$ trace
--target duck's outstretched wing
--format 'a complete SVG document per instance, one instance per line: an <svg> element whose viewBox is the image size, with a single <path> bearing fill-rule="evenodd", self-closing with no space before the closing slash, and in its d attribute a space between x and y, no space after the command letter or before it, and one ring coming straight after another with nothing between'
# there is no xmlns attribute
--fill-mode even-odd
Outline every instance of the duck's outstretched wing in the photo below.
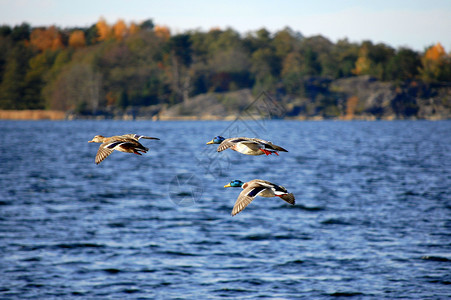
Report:
<svg viewBox="0 0 451 300"><path fill-rule="evenodd" d="M159 140L161 139L155 137L151 137L135 134L126 134L122 136L124 137L131 138L136 140L137 141L142 138L144 139L148 139Z"/></svg>
<svg viewBox="0 0 451 300"><path fill-rule="evenodd" d="M143 152L147 152L145 151L149 150L137 142L130 141L116 140L104 143L100 145L95 159L96 164L98 164L108 157L112 152L118 148L123 148L118 150L122 151L124 149L131 148L129 149L137 148L135 149ZM141 155L135 151L134 153ZM136 145L138 144L139 146Z"/></svg>
<svg viewBox="0 0 451 300"><path fill-rule="evenodd" d="M218 152L220 152L225 150L239 143L246 144L249 148L253 149L258 150L258 143L256 142L252 139L244 137L237 137L235 138L230 138L226 139L218 146L217 151Z"/></svg>
<svg viewBox="0 0 451 300"><path fill-rule="evenodd" d="M266 149L284 152L288 152L287 150L279 146L272 143L272 142L261 139L255 138L253 140L263 145L264 145L265 149Z"/></svg>
<svg viewBox="0 0 451 300"><path fill-rule="evenodd" d="M239 195L237 200L234 205L232 212L232 216L236 215L249 205L255 198L255 197L266 189L266 187L260 186L252 186L244 189Z"/></svg>
<svg viewBox="0 0 451 300"><path fill-rule="evenodd" d="M95 159L95 163L98 164L108 157L114 150L115 147L119 144L124 143L120 141L115 141L113 142L104 143L100 145L97 153Z"/></svg>

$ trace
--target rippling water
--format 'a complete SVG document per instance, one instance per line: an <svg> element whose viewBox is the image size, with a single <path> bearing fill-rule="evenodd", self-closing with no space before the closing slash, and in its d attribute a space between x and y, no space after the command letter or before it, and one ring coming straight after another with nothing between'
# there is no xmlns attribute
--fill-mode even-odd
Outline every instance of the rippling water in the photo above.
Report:
<svg viewBox="0 0 451 300"><path fill-rule="evenodd" d="M0 121L0 274L0 299L52 298L113 299L227 298L231 299L276 298L280 299L352 297L359 298L446 298L451 292L451 122L404 121L400 122L301 122L289 121L233 122L122 122L106 121L34 122ZM229 215L240 189L222 187L232 179L250 180L255 178L265 179L281 184L296 195L296 206L291 206L275 198L258 198L234 218ZM277 156L245 156L229 150L218 154L215 147L204 144L217 134L229 136L234 134L259 135L291 151ZM99 144L86 143L96 134L111 135L135 133L159 137L160 141L141 141L152 150L142 156L116 152L98 166L93 162Z"/></svg>

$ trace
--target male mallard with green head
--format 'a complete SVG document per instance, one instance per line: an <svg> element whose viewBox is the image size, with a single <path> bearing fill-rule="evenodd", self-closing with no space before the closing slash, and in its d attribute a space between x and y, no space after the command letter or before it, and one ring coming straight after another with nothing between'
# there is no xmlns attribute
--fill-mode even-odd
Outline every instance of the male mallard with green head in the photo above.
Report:
<svg viewBox="0 0 451 300"><path fill-rule="evenodd" d="M273 154L279 155L277 151L289 152L283 148L279 146L275 145L268 141L256 138L238 137L225 139L225 138L221 136L217 136L206 144L219 144L217 151L220 152L225 150L229 148L240 153L248 155L268 155Z"/></svg>
<svg viewBox="0 0 451 300"><path fill-rule="evenodd" d="M102 143L100 144L95 160L95 163L98 164L104 160L107 157L115 150L128 153L133 153L141 156L141 152L145 153L150 149L143 146L139 141L140 138L146 139L150 139L159 140L159 138L151 137L144 136L136 134L126 134L124 135L108 137L105 137L101 135L96 135L90 142Z"/></svg>
<svg viewBox="0 0 451 300"><path fill-rule="evenodd" d="M255 179L248 182L243 182L239 180L233 180L228 184L223 187L242 187L243 189L239 195L236 201L231 214L233 216L240 212L249 204L253 201L256 196L267 197L278 197L290 204L295 205L295 198L293 194L288 192L284 187L267 181L258 179Z"/></svg>

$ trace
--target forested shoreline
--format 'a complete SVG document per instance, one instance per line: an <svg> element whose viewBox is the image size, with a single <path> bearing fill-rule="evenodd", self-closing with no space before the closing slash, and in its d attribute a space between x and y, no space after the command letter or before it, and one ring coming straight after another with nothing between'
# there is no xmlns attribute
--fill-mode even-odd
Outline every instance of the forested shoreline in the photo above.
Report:
<svg viewBox="0 0 451 300"><path fill-rule="evenodd" d="M168 27L154 25L152 20L128 24L121 20L109 25L103 18L88 28L31 27L27 22L13 27L6 25L0 26L0 110L51 110L68 112L78 115L93 116L154 106L159 110L187 104L189 100L205 94L231 93L242 90L249 90L255 96L262 91L267 91L293 109L292 114L298 112L309 116L338 117L354 106L352 113L358 113L358 105L352 92L344 94L337 83L354 78L372 78L367 82L387 83L395 92L391 106L407 107L406 111L417 117L423 102L427 104L432 101L435 108L450 111L451 57L439 43L432 45L421 52L406 48L395 49L385 44L374 44L370 41L355 43L345 39L334 43L322 36L306 37L288 27L273 33L263 28L257 31L241 34L231 28L221 30L215 28L208 31L192 30L181 33L171 33Z"/></svg>

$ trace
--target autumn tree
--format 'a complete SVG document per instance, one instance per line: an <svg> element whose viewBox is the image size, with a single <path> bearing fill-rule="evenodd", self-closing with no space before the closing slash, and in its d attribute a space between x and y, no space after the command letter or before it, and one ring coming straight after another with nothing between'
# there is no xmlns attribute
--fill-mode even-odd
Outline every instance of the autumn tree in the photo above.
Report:
<svg viewBox="0 0 451 300"><path fill-rule="evenodd" d="M139 32L140 28L139 25L135 24L137 23L131 22L130 26L129 27L129 34L132 35L133 35Z"/></svg>
<svg viewBox="0 0 451 300"><path fill-rule="evenodd" d="M450 80L451 78L445 75L447 73L446 70L449 69L449 57L446 53L443 47L439 42L433 46L429 47L421 59L421 66L419 69L420 75L422 79L429 82L439 80Z"/></svg>
<svg viewBox="0 0 451 300"><path fill-rule="evenodd" d="M370 75L375 77L381 80L386 80L387 75L386 72L386 67L388 63L395 53L394 49L384 44L380 44L374 45L371 41L366 41L362 43L357 60L356 59L355 67L353 73L357 75Z"/></svg>
<svg viewBox="0 0 451 300"><path fill-rule="evenodd" d="M154 27L154 31L156 36L166 41L169 40L170 36L170 30L169 28L165 26L160 26L158 25Z"/></svg>
<svg viewBox="0 0 451 300"><path fill-rule="evenodd" d="M355 63L355 68L351 71L356 75L365 75L370 73L371 69L371 61L369 57L369 48L368 44L363 44L360 49L359 52L358 57Z"/></svg>
<svg viewBox="0 0 451 300"><path fill-rule="evenodd" d="M110 39L113 35L113 33L111 27L106 21L104 18L100 18L98 22L96 23L97 35L97 39L98 41L102 41Z"/></svg>
<svg viewBox="0 0 451 300"><path fill-rule="evenodd" d="M70 47L77 48L81 48L86 46L86 40L84 32L81 30L75 30L70 34L68 43Z"/></svg>
<svg viewBox="0 0 451 300"><path fill-rule="evenodd" d="M61 34L55 26L51 26L48 28L37 28L32 31L30 35L30 44L35 47L41 51L47 50L48 49L55 50L63 48L62 38Z"/></svg>
<svg viewBox="0 0 451 300"><path fill-rule="evenodd" d="M356 61L358 58L359 51L359 47L357 44L351 43L346 39L342 39L337 42L333 47L331 51L331 55L335 61L335 73L333 74L333 78L337 78L348 77L354 74L353 70L355 67Z"/></svg>
<svg viewBox="0 0 451 300"><path fill-rule="evenodd" d="M120 19L113 25L112 29L114 37L118 40L122 40L128 33L128 29L126 24L125 24L124 20Z"/></svg>

